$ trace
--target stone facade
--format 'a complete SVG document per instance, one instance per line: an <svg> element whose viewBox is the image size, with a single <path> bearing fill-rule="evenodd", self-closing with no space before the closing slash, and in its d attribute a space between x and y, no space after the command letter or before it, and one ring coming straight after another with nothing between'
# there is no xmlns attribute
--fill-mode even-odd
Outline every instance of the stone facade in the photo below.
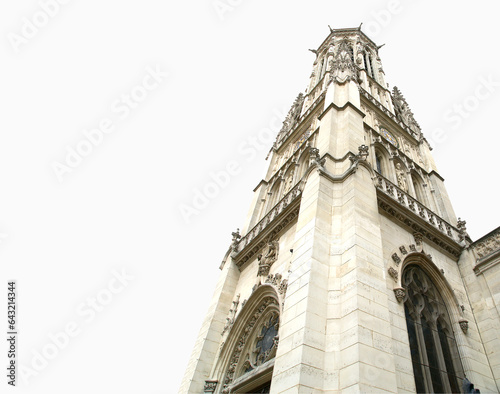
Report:
<svg viewBox="0 0 500 394"><path fill-rule="evenodd" d="M242 232L234 231L231 243L220 267L221 275L179 392L184 393L250 393L417 392L419 383L424 391L454 391L465 377L483 392L499 392L500 384L500 229L473 243L466 232L465 221L456 218L442 179L430 154L430 147L399 88L388 90L377 47L360 29L334 29L317 50L308 90L297 97L272 148L268 173L255 189L255 196Z"/></svg>

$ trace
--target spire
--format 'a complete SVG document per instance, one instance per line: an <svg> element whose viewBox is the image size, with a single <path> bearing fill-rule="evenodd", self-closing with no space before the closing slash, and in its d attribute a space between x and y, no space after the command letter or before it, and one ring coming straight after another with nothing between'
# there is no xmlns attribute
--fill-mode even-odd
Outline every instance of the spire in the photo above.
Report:
<svg viewBox="0 0 500 394"><path fill-rule="evenodd" d="M392 94L392 99L394 107L396 117L418 135L420 136L421 132L421 129L418 123L415 119L413 114L406 100L399 89L395 85Z"/></svg>

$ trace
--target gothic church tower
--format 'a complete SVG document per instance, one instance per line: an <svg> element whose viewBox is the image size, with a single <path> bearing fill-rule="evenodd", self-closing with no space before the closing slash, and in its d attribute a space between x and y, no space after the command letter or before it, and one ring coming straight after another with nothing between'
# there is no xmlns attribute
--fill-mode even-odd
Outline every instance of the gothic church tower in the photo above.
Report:
<svg viewBox="0 0 500 394"><path fill-rule="evenodd" d="M499 264L479 265L479 255L466 232L465 222L457 218L425 138L399 88L389 89L378 52L379 47L359 29L334 29L317 50L308 88L298 95L273 146L267 176L256 186L250 211L241 231L235 232L229 249L220 266L221 274L179 393L271 393L462 392L462 385L470 381L483 392L498 392L500 385L500 319L498 303L500 299Z"/></svg>

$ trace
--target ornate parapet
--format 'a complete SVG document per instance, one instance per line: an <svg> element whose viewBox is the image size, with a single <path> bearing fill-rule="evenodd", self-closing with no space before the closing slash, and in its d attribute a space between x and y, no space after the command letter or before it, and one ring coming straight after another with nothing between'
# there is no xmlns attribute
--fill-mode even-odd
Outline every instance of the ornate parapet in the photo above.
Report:
<svg viewBox="0 0 500 394"><path fill-rule="evenodd" d="M437 215L400 188L381 175L377 175L375 179L375 185L377 189L379 209L388 215L395 218L419 234L419 242L421 243L423 238L427 239L442 249L457 260L461 254L463 248L459 243L461 240L461 232L456 228Z"/></svg>
<svg viewBox="0 0 500 394"><path fill-rule="evenodd" d="M474 251L477 257L477 263L474 270L477 275L496 265L500 262L500 227L493 231L478 240L471 245L472 250Z"/></svg>
<svg viewBox="0 0 500 394"><path fill-rule="evenodd" d="M238 267L242 267L248 260L268 244L269 240L275 239L277 234L298 216L300 205L299 207L300 197L302 192L300 186L300 182L295 186L247 233L247 234L239 239L239 242L233 246L233 251L232 256Z"/></svg>

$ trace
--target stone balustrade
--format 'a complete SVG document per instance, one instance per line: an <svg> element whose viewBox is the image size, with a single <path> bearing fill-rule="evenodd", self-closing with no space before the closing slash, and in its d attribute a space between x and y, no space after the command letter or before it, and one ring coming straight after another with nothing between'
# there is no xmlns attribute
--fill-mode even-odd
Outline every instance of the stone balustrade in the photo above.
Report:
<svg viewBox="0 0 500 394"><path fill-rule="evenodd" d="M447 222L401 189L397 186L381 175L377 175L376 184L377 189L384 193L386 195L390 197L401 206L411 211L428 224L453 240L458 243L461 239L459 230Z"/></svg>

